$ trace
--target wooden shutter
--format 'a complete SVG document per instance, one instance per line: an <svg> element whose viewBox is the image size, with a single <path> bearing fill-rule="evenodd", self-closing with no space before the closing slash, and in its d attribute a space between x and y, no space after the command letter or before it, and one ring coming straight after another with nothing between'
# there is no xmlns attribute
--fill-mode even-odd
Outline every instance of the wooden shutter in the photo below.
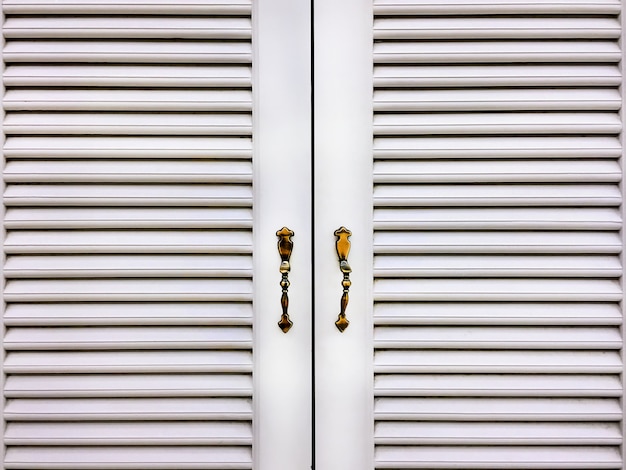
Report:
<svg viewBox="0 0 626 470"><path fill-rule="evenodd" d="M4 469L131 469L252 468L252 317L251 6L249 1L81 0L4 0L5 202L6 206L4 347L6 446Z"/></svg>
<svg viewBox="0 0 626 470"><path fill-rule="evenodd" d="M621 298L621 147L620 4L616 1L573 2L496 0L434 2L415 0L375 0L375 190L375 372L376 468L512 468L577 469L622 468Z"/></svg>

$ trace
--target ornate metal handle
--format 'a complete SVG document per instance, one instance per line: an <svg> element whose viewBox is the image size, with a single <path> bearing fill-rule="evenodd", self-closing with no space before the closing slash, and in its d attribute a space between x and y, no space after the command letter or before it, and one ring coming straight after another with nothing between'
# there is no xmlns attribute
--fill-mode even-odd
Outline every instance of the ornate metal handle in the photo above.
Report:
<svg viewBox="0 0 626 470"><path fill-rule="evenodd" d="M347 260L351 245L350 241L347 239L353 234L348 229L342 226L333 233L337 237L336 246L339 262L339 268L343 275L342 285L343 289L340 305L340 312L337 320L335 324L341 333L350 325L345 313L349 300L349 296L348 294L351 283L349 278L351 270Z"/></svg>
<svg viewBox="0 0 626 470"><path fill-rule="evenodd" d="M290 258L293 247L293 243L290 237L294 236L294 232L286 227L284 227L275 233L279 239L278 244L278 250L281 258L281 262L279 270L282 275L280 285L282 289L281 303L282 309L282 314L278 325L284 333L287 333L294 323L289 319L288 308L289 303L288 294L288 288L290 284L288 278L288 274L290 270Z"/></svg>

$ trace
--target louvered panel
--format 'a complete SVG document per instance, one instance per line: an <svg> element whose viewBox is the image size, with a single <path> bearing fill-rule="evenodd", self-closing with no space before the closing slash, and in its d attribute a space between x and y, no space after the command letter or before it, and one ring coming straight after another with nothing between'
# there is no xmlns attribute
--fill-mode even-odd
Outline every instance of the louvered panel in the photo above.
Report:
<svg viewBox="0 0 626 470"><path fill-rule="evenodd" d="M469 1L375 0L374 5L374 336L376 469L458 468L477 469L503 468L578 469L621 468L622 420L622 291L621 188L621 99L619 1Z"/></svg>
<svg viewBox="0 0 626 470"><path fill-rule="evenodd" d="M252 321L252 36L251 1L191 0L175 4L163 1L4 1L5 166L6 238L5 293L5 418L8 424L4 468L53 469L252 468Z"/></svg>

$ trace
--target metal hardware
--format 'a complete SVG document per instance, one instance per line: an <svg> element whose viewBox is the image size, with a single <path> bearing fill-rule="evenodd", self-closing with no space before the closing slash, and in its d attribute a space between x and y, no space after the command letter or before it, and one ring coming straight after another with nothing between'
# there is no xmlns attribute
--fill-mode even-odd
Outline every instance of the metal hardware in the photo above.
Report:
<svg viewBox="0 0 626 470"><path fill-rule="evenodd" d="M287 333L294 323L289 319L288 308L289 304L288 291L289 283L288 276L290 269L290 258L293 247L293 243L290 237L294 236L294 232L286 227L284 227L275 233L279 239L278 244L278 250L281 258L281 262L279 270L282 275L280 285L282 289L281 303L282 309L282 314L278 325L284 333Z"/></svg>
<svg viewBox="0 0 626 470"><path fill-rule="evenodd" d="M351 245L350 241L348 239L353 233L343 226L334 232L334 235L337 236L336 246L339 262L339 268L343 275L342 285L343 289L340 305L340 312L337 320L335 324L341 333L350 325L345 313L349 300L349 296L348 294L351 283L349 278L351 270L347 260Z"/></svg>

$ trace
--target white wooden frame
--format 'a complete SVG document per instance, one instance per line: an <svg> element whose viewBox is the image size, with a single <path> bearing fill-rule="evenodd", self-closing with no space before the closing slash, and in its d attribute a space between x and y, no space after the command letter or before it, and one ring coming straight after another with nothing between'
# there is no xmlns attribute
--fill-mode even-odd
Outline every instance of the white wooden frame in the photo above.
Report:
<svg viewBox="0 0 626 470"><path fill-rule="evenodd" d="M372 44L373 27L372 2L368 0L314 0L314 142L315 168L314 172L315 216L315 400L316 404L315 467L321 470L373 469L372 286ZM351 251L348 260L352 268L350 298L346 313L351 325L342 334L335 327L342 292L341 281L333 232L341 226L345 226L353 232Z"/></svg>
<svg viewBox="0 0 626 470"><path fill-rule="evenodd" d="M312 392L311 375L311 188L310 163L311 153L310 48L310 9L307 2L295 2L287 0L258 0L253 9L254 48L254 160L255 164L254 241L255 316L254 325L255 424L254 459L256 470L305 470L311 467ZM281 314L280 297L281 293L276 231L284 225L295 231L290 275L289 310L294 325L286 335L276 326Z"/></svg>

